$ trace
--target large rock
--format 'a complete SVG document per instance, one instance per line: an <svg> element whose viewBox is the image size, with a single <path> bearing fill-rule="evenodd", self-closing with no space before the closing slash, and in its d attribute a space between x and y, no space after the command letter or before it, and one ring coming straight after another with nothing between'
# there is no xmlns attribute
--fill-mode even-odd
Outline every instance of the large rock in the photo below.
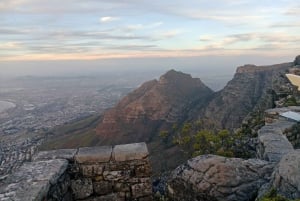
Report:
<svg viewBox="0 0 300 201"><path fill-rule="evenodd" d="M260 187L268 182L271 174L273 172L274 164L262 160L254 159L245 160L236 158L228 158L212 155L202 155L204 156L199 156L190 160L185 164L180 166L172 172L171 176L168 182L168 196L175 201L220 201L218 200L227 201L244 201L253 200L255 197Z"/></svg>
<svg viewBox="0 0 300 201"><path fill-rule="evenodd" d="M279 162L282 156L288 153L293 150L293 147L285 135L283 135L284 131L287 129L292 127L295 123L286 121L278 121L270 125L267 125L261 128L258 132L258 141L259 143L257 147L257 156L261 159L273 162Z"/></svg>
<svg viewBox="0 0 300 201"><path fill-rule="evenodd" d="M138 160L146 158L149 154L146 143L142 142L144 143L136 143L121 145L116 145L113 150L113 156L116 161L123 161L134 160Z"/></svg>
<svg viewBox="0 0 300 201"><path fill-rule="evenodd" d="M0 183L0 200L6 201L7 200L22 201L26 201L41 200L47 196L50 186L57 183L59 178L61 177L66 170L68 165L68 161L61 159L53 159L55 160L33 162L29 163L25 163L21 166L19 170L10 175L3 183Z"/></svg>
<svg viewBox="0 0 300 201"><path fill-rule="evenodd" d="M99 146L97 147L87 147L79 148L79 150L76 156L75 157L75 161L81 164L82 163L88 163L103 162L107 162L111 159L112 153L112 146Z"/></svg>
<svg viewBox="0 0 300 201"><path fill-rule="evenodd" d="M273 178L272 184L273 188L277 189L277 192L282 195L288 198L293 199L300 198L300 150L295 150L285 155L284 155L278 164L274 173Z"/></svg>

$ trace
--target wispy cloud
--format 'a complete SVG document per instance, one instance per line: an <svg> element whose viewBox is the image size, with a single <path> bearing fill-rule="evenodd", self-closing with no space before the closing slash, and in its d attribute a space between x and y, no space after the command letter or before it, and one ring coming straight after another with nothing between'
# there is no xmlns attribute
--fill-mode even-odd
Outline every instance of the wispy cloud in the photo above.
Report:
<svg viewBox="0 0 300 201"><path fill-rule="evenodd" d="M268 27L275 28L298 28L300 27L300 23L299 21L293 22L295 21L291 21L289 22L281 22L272 24Z"/></svg>
<svg viewBox="0 0 300 201"><path fill-rule="evenodd" d="M163 32L159 34L158 38L162 38L169 39L177 36L183 33L183 32L182 30L174 29L176 30L171 30Z"/></svg>
<svg viewBox="0 0 300 201"><path fill-rule="evenodd" d="M162 26L163 24L163 22L153 22L155 23L145 24L137 24L127 25L123 28L120 28L125 31L131 31L129 32L133 31L145 29L145 30L150 29L154 29Z"/></svg>
<svg viewBox="0 0 300 201"><path fill-rule="evenodd" d="M100 20L101 23L106 23L119 20L121 19L117 17L105 16L106 17L101 17Z"/></svg>
<svg viewBox="0 0 300 201"><path fill-rule="evenodd" d="M205 45L201 46L204 48L215 48L232 49L236 49L238 48L246 50L251 49L258 49L262 48L266 49L266 47L288 48L292 49L298 46L298 41L300 41L300 36L286 33L275 33L271 34L261 33L246 33L242 34L234 34L221 37L219 36L205 36L203 41L200 36L200 41L205 42Z"/></svg>
<svg viewBox="0 0 300 201"><path fill-rule="evenodd" d="M289 9L284 13L287 15L294 15L299 16L300 14L300 5L296 6L298 7L294 7Z"/></svg>

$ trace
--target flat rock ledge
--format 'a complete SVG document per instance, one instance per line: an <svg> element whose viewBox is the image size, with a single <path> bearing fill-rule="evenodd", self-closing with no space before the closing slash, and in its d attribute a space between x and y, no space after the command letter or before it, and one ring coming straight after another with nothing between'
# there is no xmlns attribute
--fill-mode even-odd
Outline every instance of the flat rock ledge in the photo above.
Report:
<svg viewBox="0 0 300 201"><path fill-rule="evenodd" d="M38 201L43 199L47 194L49 190L51 185L55 183L58 179L66 170L68 165L68 161L63 159L54 159L54 160L31 162L27 162L22 165L19 170L8 177L0 186L0 201L11 201L9 200L18 201Z"/></svg>

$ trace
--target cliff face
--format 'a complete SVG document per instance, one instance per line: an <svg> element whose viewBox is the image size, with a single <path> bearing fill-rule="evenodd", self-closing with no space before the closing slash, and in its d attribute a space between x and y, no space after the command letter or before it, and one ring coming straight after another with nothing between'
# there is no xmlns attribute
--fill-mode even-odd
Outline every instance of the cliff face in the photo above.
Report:
<svg viewBox="0 0 300 201"><path fill-rule="evenodd" d="M255 110L259 110L262 111L273 106L273 90L285 80L284 74L287 69L293 66L293 63L286 63L282 64L267 66L246 65L241 67L238 67L233 79L227 84L223 90L215 94L215 96L204 110L197 118L203 119L208 121L208 124L214 127L231 129L239 127L246 116L251 112Z"/></svg>
<svg viewBox="0 0 300 201"><path fill-rule="evenodd" d="M135 142L143 140L149 142L153 136L154 132L158 134L161 129L168 128L174 124L185 120L188 113L196 104L204 105L214 92L205 85L199 79L193 78L190 75L172 70L161 76L159 80L153 80L145 83L140 87L122 99L117 106L105 113L103 118L97 129L97 134L100 136L102 143L120 143Z"/></svg>

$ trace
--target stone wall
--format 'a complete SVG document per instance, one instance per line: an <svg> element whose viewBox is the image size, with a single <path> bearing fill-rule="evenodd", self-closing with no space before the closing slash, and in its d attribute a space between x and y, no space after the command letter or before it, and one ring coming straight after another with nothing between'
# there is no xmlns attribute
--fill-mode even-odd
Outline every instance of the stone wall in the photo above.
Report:
<svg viewBox="0 0 300 201"><path fill-rule="evenodd" d="M76 149L69 149L48 151L40 152L34 156L32 162L24 163L19 170L8 176L0 185L0 201L12 200L17 201L74 201L78 200L85 201L116 201L130 200L143 201L152 200L152 185L150 177L151 171L148 156L148 150L145 143L136 143L124 145L95 147L88 147Z"/></svg>

